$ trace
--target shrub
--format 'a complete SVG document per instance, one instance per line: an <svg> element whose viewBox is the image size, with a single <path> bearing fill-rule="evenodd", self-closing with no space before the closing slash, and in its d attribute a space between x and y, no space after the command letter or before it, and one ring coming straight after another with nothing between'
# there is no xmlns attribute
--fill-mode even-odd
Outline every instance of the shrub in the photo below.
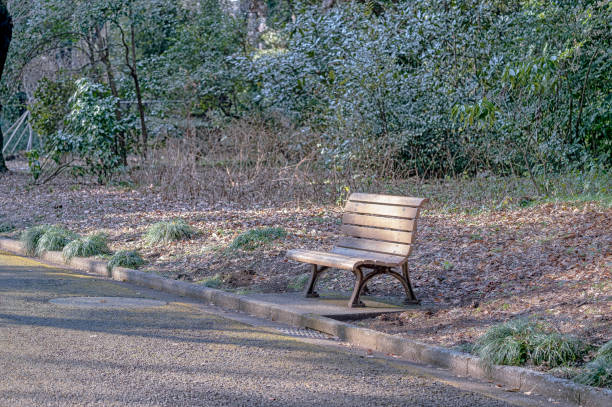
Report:
<svg viewBox="0 0 612 407"><path fill-rule="evenodd" d="M80 237L68 243L63 250L63 256L66 261L67 262L75 256L82 257L88 257L97 255L110 253L110 250L107 245L107 236L103 234L99 233L84 237Z"/></svg>
<svg viewBox="0 0 612 407"><path fill-rule="evenodd" d="M491 327L477 342L475 348L476 353L486 361L493 364L510 365L523 365L529 361L535 365L547 365L551 367L565 366L580 360L586 351L586 347L582 342L575 338L555 332L549 327L543 324L523 319L518 319Z"/></svg>
<svg viewBox="0 0 612 407"><path fill-rule="evenodd" d="M230 246L230 249L234 249L253 250L269 243L275 240L282 239L288 234L283 228L278 228L268 227L266 228L262 228L252 229L241 234L235 238Z"/></svg>
<svg viewBox="0 0 612 407"><path fill-rule="evenodd" d="M170 221L164 221L158 222L149 227L145 236L145 241L151 245L155 244L181 240L189 238L195 235L195 230L182 219L175 219Z"/></svg>
<svg viewBox="0 0 612 407"><path fill-rule="evenodd" d="M115 267L138 268L144 264L145 262L141 256L137 251L127 250L122 250L115 253L111 258L107 266L110 271Z"/></svg>

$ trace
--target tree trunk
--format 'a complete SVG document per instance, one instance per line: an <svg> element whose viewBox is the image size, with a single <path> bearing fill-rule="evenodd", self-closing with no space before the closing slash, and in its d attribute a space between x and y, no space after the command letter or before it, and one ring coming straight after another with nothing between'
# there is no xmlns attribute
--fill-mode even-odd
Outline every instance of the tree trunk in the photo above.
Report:
<svg viewBox="0 0 612 407"><path fill-rule="evenodd" d="M141 91L137 69L136 57L135 40L135 34L134 25L132 22L131 27L131 36L132 62L132 66L130 69L131 73L134 83L141 126L142 146L142 155L145 161L147 159L148 141L148 133L145 120L145 114Z"/></svg>
<svg viewBox="0 0 612 407"><path fill-rule="evenodd" d="M100 58L105 68L108 84L112 94L118 101L115 111L115 115L118 122L122 121L122 115L119 102L119 95L115 78L113 72L113 68L110 59L110 42L107 37L108 35L107 30L104 26L99 30L98 39L98 53L100 54ZM124 166L127 166L127 149L126 136L125 132L119 132L116 137L116 143Z"/></svg>
<svg viewBox="0 0 612 407"><path fill-rule="evenodd" d="M262 45L260 41L260 37L266 29L268 11L267 4L264 0L250 0L249 8L247 14L247 39L250 45L256 48L261 48Z"/></svg>
<svg viewBox="0 0 612 407"><path fill-rule="evenodd" d="M147 156L148 132L146 126L144 104L142 99L142 95L137 68L136 50L135 41L135 28L132 19L131 9L130 11L129 17L130 21L130 41L127 40L125 31L119 22L115 22L116 25L120 32L122 41L125 51L125 64L128 69L133 80L137 99L137 105L140 118L141 130L141 156L146 162Z"/></svg>
<svg viewBox="0 0 612 407"><path fill-rule="evenodd" d="M4 0L0 0L0 82L1 80L12 36L12 19L9 13ZM8 170L3 156L2 149L4 144L3 134L0 127L0 173L7 172ZM0 113L2 109L2 105L0 103Z"/></svg>

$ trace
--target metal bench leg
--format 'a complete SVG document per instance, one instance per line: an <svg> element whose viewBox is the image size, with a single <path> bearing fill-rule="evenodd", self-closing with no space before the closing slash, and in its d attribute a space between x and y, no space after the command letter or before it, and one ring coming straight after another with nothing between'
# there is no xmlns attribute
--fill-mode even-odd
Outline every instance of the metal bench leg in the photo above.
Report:
<svg viewBox="0 0 612 407"><path fill-rule="evenodd" d="M413 290L409 277L408 267L405 262L402 266L402 274L405 281L405 285L404 285L406 293L406 298L404 301L405 304L418 304L421 302L416 297Z"/></svg>
<svg viewBox="0 0 612 407"><path fill-rule="evenodd" d="M363 273L360 267L352 271L356 275L356 280L353 292L348 304L349 308L361 307L365 307L365 305L359 298L361 292L365 284Z"/></svg>
<svg viewBox="0 0 612 407"><path fill-rule="evenodd" d="M306 298L316 298L320 295L315 291L314 291L317 280L319 275L322 271L326 269L326 267L319 268L316 264L312 264L312 273L309 280L304 293Z"/></svg>

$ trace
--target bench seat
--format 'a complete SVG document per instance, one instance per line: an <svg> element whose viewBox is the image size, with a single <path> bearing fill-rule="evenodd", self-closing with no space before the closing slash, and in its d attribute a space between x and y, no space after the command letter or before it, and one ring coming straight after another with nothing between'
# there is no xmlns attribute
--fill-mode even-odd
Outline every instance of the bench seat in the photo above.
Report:
<svg viewBox="0 0 612 407"><path fill-rule="evenodd" d="M310 264L312 268L312 273L305 291L306 297L318 297L315 287L319 274L330 268L349 270L357 277L350 301L349 307L365 306L359 299L360 294L366 289L367 282L378 275L385 274L392 276L400 282L405 290L407 303L418 303L411 286L407 264L408 258L412 251L416 236L416 225L420 210L428 200L424 198L358 193L354 193L349 196L342 219L341 231L343 235L330 252L296 249L287 252L287 257L292 260Z"/></svg>
<svg viewBox="0 0 612 407"><path fill-rule="evenodd" d="M305 263L316 264L327 267L348 270L354 270L361 266L399 267L405 259L403 257L386 255L370 252L344 248L334 248L331 252L327 252L298 249L294 249L287 252L287 257L292 260Z"/></svg>

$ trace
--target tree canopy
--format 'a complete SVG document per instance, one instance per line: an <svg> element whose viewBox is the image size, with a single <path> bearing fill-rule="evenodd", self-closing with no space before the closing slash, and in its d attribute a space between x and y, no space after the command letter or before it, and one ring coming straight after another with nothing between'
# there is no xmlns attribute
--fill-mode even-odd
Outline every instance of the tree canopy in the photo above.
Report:
<svg viewBox="0 0 612 407"><path fill-rule="evenodd" d="M291 158L299 161L315 148L321 168L348 169L360 166L375 174L429 177L454 176L488 171L499 174L537 175L589 167L608 167L612 161L611 33L612 2L587 0L542 2L510 0L395 0L330 2L274 0L223 1L99 0L46 0L8 1L16 23L2 99L5 104L18 104L22 93L41 141L31 159L33 167L45 171L40 159L57 153L57 137L80 137L64 130L74 113L66 109L76 90L74 83L85 79L112 96L114 105L108 129L112 142L103 145L121 158L111 161L116 168L127 165L127 156L134 151L146 159L148 150L169 137L183 137L201 129L223 129L239 118L288 125L287 137L295 139ZM108 102L107 96L100 96L103 106Z"/></svg>

